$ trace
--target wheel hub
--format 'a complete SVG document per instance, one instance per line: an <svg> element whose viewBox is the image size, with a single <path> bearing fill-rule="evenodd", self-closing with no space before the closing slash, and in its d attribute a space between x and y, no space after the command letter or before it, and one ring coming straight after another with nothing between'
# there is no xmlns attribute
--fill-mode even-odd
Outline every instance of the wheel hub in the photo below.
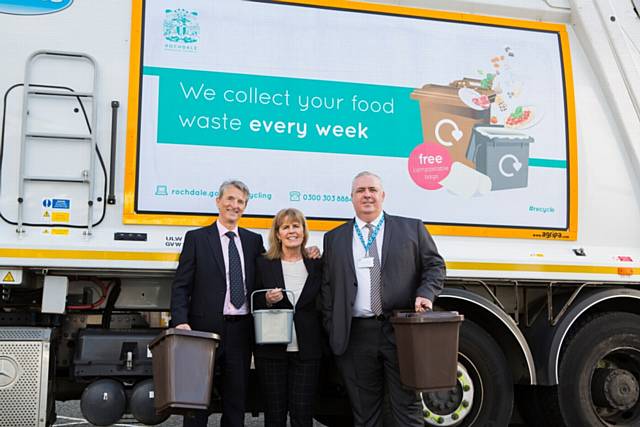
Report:
<svg viewBox="0 0 640 427"><path fill-rule="evenodd" d="M597 406L604 407L608 407L624 411L632 408L638 401L640 393L640 387L638 381L631 372L624 369L610 369L598 368L594 373L592 381L592 394L594 402Z"/></svg>
<svg viewBox="0 0 640 427"><path fill-rule="evenodd" d="M426 405L436 414L440 415L447 414L454 411L458 407L461 400L462 390L459 384L455 388L450 390L425 393L424 400Z"/></svg>
<svg viewBox="0 0 640 427"><path fill-rule="evenodd" d="M444 426L453 426L458 424L471 412L473 400L474 390L472 379L463 365L458 364L457 385L454 389L442 391L430 392L422 393L422 397L424 418L427 425Z"/></svg>

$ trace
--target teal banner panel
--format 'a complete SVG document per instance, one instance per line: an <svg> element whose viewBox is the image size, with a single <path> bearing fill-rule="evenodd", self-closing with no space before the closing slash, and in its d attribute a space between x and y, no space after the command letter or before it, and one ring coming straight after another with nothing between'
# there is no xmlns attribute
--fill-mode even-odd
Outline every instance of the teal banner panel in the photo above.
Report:
<svg viewBox="0 0 640 427"><path fill-rule="evenodd" d="M217 72L149 67L144 67L144 75L157 76L159 80L158 131L158 143L246 148L395 157L408 157L414 147L422 142L422 133L419 103L409 98L414 88L408 88L366 84Z"/></svg>

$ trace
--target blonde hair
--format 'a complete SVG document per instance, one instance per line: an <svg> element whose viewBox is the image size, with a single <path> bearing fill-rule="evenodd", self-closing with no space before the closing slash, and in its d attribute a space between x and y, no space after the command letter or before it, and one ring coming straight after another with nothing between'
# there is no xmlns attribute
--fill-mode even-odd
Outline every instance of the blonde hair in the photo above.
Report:
<svg viewBox="0 0 640 427"><path fill-rule="evenodd" d="M276 259L281 259L283 254L282 243L278 237L278 229L286 222L298 222L302 225L303 231L303 239L301 247L301 252L303 257L306 257L306 253L305 249L309 234L307 224L304 215L300 210L293 208L287 208L279 211L276 215L273 220L268 239L269 241L269 248L265 255L267 259L273 260Z"/></svg>

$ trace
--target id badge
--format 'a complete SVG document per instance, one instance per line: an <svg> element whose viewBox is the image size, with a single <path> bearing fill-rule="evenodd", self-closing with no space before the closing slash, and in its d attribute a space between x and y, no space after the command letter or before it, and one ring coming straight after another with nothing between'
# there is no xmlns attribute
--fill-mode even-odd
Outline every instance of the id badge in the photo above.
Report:
<svg viewBox="0 0 640 427"><path fill-rule="evenodd" d="M374 264L374 260L373 257L366 257L359 259L357 265L358 268L372 268Z"/></svg>

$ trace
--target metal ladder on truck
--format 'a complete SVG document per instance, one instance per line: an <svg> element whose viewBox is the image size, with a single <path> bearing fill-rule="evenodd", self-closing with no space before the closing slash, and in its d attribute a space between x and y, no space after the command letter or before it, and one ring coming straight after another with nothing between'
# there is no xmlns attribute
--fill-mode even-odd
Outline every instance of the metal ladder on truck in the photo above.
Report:
<svg viewBox="0 0 640 427"><path fill-rule="evenodd" d="M19 168L17 233L25 233L24 207L25 203L25 187L31 183L41 182L74 184L87 186L87 221L85 234L89 237L92 233L94 206L95 180L97 113L96 98L97 67L95 60L88 54L54 51L37 51L28 58L25 69L23 96ZM89 164L77 176L47 175L40 175L27 172L27 159L28 145L36 140L41 141L60 141L90 145ZM58 100L67 100L71 97L77 99L86 115L82 101L92 102L88 134L79 134L60 132L40 132L31 128L29 120L30 116L30 107L35 97L51 97ZM89 65L93 75L89 85L91 90L85 92L74 91L72 88L59 86L51 87L33 81L35 63L43 59L58 61L83 62ZM64 224L52 224L52 226L64 226Z"/></svg>

